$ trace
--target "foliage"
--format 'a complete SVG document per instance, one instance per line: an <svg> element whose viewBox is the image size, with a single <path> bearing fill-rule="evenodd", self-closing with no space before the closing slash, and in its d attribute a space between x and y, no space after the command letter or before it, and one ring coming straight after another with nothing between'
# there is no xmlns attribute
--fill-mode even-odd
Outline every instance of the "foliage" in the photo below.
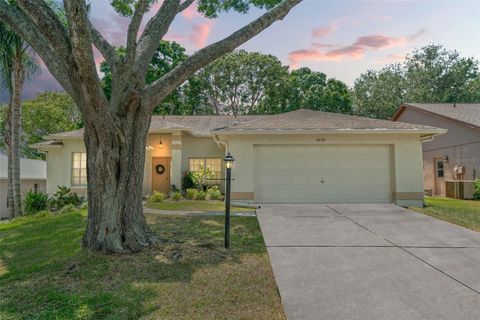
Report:
<svg viewBox="0 0 480 320"><path fill-rule="evenodd" d="M474 180L474 199L479 200L480 200L480 178L478 178Z"/></svg>
<svg viewBox="0 0 480 320"><path fill-rule="evenodd" d="M214 178L214 173L207 167L206 167L202 169L203 170L193 172L193 178L195 185L198 189L206 190L211 181L212 180L209 180Z"/></svg>
<svg viewBox="0 0 480 320"><path fill-rule="evenodd" d="M170 42L162 39L149 65L145 81L148 85L158 79L171 70L188 57L185 53L185 49L181 45L174 41ZM154 109L154 114L182 114L182 104L180 100L181 87L179 87L163 100L161 104ZM109 65L105 62L101 62L100 69L104 75L101 81L102 87L108 99L111 95L112 75ZM119 47L117 51L119 55L124 56L126 51L124 47Z"/></svg>
<svg viewBox="0 0 480 320"><path fill-rule="evenodd" d="M174 201L180 201L182 199L182 195L180 191L173 191L175 192L171 192L170 196L173 202Z"/></svg>
<svg viewBox="0 0 480 320"><path fill-rule="evenodd" d="M185 198L188 200L197 200L198 194L198 190L195 188L188 188L190 189L186 189L185 194Z"/></svg>
<svg viewBox="0 0 480 320"><path fill-rule="evenodd" d="M30 190L25 193L23 205L24 212L29 215L38 213L40 211L46 210L47 208L48 199L48 195L42 192L36 192L32 190Z"/></svg>
<svg viewBox="0 0 480 320"><path fill-rule="evenodd" d="M202 88L200 98L201 104L211 107L214 114L251 114L256 112L259 105L263 104L267 96L275 94L288 75L287 67L283 66L280 61L276 57L255 52L250 53L242 50L226 55L210 64L197 74L200 84Z"/></svg>
<svg viewBox="0 0 480 320"><path fill-rule="evenodd" d="M58 186L58 190L54 194L48 201L48 206L50 210L55 211L59 210L64 207L68 205L78 206L81 205L84 199L80 197L74 192L72 192L70 188L65 186Z"/></svg>
<svg viewBox="0 0 480 320"><path fill-rule="evenodd" d="M176 185L174 184L173 183L170 187L170 192L175 192L180 191Z"/></svg>
<svg viewBox="0 0 480 320"><path fill-rule="evenodd" d="M197 190L196 200L206 200L206 196L207 196L206 192L202 190Z"/></svg>
<svg viewBox="0 0 480 320"><path fill-rule="evenodd" d="M217 186L213 186L209 188L208 187L207 192L206 199L209 200L220 200L222 199L222 195L221 192Z"/></svg>
<svg viewBox="0 0 480 320"><path fill-rule="evenodd" d="M78 209L76 205L72 204L68 204L60 208L57 212L59 214L65 214L69 213Z"/></svg>
<svg viewBox="0 0 480 320"><path fill-rule="evenodd" d="M161 202L167 199L167 195L165 193L156 191L153 191L151 195L149 196L148 197L148 201L151 202Z"/></svg>
<svg viewBox="0 0 480 320"><path fill-rule="evenodd" d="M461 57L457 51L449 51L442 46L432 44L412 52L403 63L389 65L378 71L370 70L363 74L356 80L352 91L353 109L355 114L369 117L385 119L391 118L399 106L406 102L429 103L467 103L480 102L480 82L479 61L472 58Z"/></svg>
<svg viewBox="0 0 480 320"><path fill-rule="evenodd" d="M193 172L189 171L184 171L182 177L182 190L185 191L188 189L191 189L196 187L195 177L194 176Z"/></svg>

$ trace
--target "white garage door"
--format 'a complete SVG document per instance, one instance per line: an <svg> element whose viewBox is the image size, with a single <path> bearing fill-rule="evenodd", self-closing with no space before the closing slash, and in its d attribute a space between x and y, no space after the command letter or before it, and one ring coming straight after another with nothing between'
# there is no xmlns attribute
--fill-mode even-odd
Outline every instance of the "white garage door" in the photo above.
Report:
<svg viewBox="0 0 480 320"><path fill-rule="evenodd" d="M255 145L254 186L255 198L256 202L271 203L284 203L301 202L324 203L386 202L391 202L392 191L391 182L391 149L389 145Z"/></svg>

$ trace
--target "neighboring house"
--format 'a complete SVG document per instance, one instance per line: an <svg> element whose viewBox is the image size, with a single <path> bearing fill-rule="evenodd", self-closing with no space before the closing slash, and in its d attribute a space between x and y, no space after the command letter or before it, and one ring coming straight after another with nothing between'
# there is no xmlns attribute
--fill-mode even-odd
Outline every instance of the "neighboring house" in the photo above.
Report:
<svg viewBox="0 0 480 320"><path fill-rule="evenodd" d="M421 205L423 200L423 187L421 141L444 132L444 130L426 126L300 109L292 112L276 115L242 116L155 116L152 121L147 141L143 191L146 196L154 190L168 191L172 183L180 187L183 171L197 171L208 166L218 179L223 176L224 168L223 158L228 150L236 159L233 170L232 200L262 203L281 203L304 202L327 203L358 202L393 202L403 205ZM67 185L77 192L86 193L86 158L82 130L50 135L47 141L36 146L39 150L47 151L48 193L53 193L58 185ZM162 165L166 169L157 171L158 165Z"/></svg>
<svg viewBox="0 0 480 320"><path fill-rule="evenodd" d="M480 177L480 104L430 104L409 103L401 105L392 120L431 126L448 129L448 133L423 144L424 179L425 191L434 195L445 195L446 187L445 181L452 180L471 180Z"/></svg>
<svg viewBox="0 0 480 320"><path fill-rule="evenodd" d="M47 177L46 162L41 160L25 159L20 159L21 179L21 189L23 193L30 190L46 192L46 181ZM0 218L3 219L8 218L7 198L8 180L8 157L2 153L0 153Z"/></svg>

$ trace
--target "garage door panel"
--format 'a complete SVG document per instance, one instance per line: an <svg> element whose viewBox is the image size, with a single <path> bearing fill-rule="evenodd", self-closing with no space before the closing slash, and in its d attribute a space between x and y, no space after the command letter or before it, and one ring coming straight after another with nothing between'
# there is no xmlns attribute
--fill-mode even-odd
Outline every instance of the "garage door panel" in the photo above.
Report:
<svg viewBox="0 0 480 320"><path fill-rule="evenodd" d="M255 197L258 202L311 202L324 203L347 202L391 202L391 148L387 145L363 145L359 146L345 145L282 145L280 146L255 146Z"/></svg>

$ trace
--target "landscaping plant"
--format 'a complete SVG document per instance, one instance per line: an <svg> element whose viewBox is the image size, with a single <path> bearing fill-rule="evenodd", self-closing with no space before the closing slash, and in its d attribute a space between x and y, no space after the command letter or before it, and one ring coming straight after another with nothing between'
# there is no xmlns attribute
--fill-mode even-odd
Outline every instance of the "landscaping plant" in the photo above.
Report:
<svg viewBox="0 0 480 320"><path fill-rule="evenodd" d="M480 178L478 178L474 180L474 199L479 200L480 200Z"/></svg>
<svg viewBox="0 0 480 320"><path fill-rule="evenodd" d="M153 191L151 195L148 197L148 201L151 202L161 202L167 199L167 195L165 193L156 191Z"/></svg>
<svg viewBox="0 0 480 320"><path fill-rule="evenodd" d="M24 206L24 212L29 215L38 213L39 212L47 209L48 199L48 195L42 192L37 192L30 190L25 193Z"/></svg>
<svg viewBox="0 0 480 320"><path fill-rule="evenodd" d="M182 190L186 192L186 190L195 188L196 186L195 179L193 173L190 171L185 171L182 176Z"/></svg>
<svg viewBox="0 0 480 320"><path fill-rule="evenodd" d="M70 188L65 186L58 186L58 190L54 194L48 201L48 208L53 211L56 211L68 205L72 205L76 207L81 205L84 200L83 198L79 196L74 192L72 192Z"/></svg>
<svg viewBox="0 0 480 320"><path fill-rule="evenodd" d="M182 199L182 195L181 192L177 191L173 192L171 192L170 196L172 201L179 201Z"/></svg>
<svg viewBox="0 0 480 320"><path fill-rule="evenodd" d="M222 195L220 190L219 190L218 186L211 186L207 191L207 200L220 200L222 199Z"/></svg>
<svg viewBox="0 0 480 320"><path fill-rule="evenodd" d="M198 190L194 188L188 188L190 189L186 189L185 196L186 199L189 200L196 200L198 196Z"/></svg>

